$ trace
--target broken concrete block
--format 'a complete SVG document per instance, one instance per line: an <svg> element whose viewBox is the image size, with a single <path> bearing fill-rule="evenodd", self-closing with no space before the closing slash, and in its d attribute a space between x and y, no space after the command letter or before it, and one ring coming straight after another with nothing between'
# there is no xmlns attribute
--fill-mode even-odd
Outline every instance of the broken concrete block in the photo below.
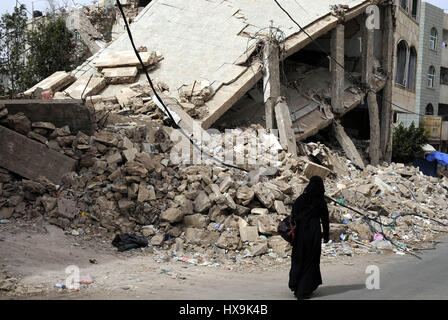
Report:
<svg viewBox="0 0 448 320"><path fill-rule="evenodd" d="M379 177L375 176L374 180L374 184L380 189L383 194L393 194L394 192L394 190L388 185L382 181Z"/></svg>
<svg viewBox="0 0 448 320"><path fill-rule="evenodd" d="M247 215L250 211L250 209L246 207L240 205L236 205L236 209L235 214L239 215L237 216L242 216Z"/></svg>
<svg viewBox="0 0 448 320"><path fill-rule="evenodd" d="M283 202L281 201L276 200L275 202L274 200L274 207L276 211L279 215L288 215L288 212Z"/></svg>
<svg viewBox="0 0 448 320"><path fill-rule="evenodd" d="M194 211L200 213L201 213L207 210L211 207L211 202L208 196L204 191L200 191L194 201Z"/></svg>
<svg viewBox="0 0 448 320"><path fill-rule="evenodd" d="M105 68L101 71L104 77L108 83L113 84L133 83L134 82L137 75L138 71L137 67L118 67L116 68Z"/></svg>
<svg viewBox="0 0 448 320"><path fill-rule="evenodd" d="M91 95L95 95L103 89L106 85L106 81L104 78L95 76L92 77L88 76L83 76L75 81L70 87L64 91L71 97L75 99L83 99Z"/></svg>
<svg viewBox="0 0 448 320"><path fill-rule="evenodd" d="M136 97L140 94L139 93L131 89L126 87L126 88L121 89L116 95L117 100L120 106L125 107L130 107L130 106L132 102L132 98Z"/></svg>
<svg viewBox="0 0 448 320"><path fill-rule="evenodd" d="M216 244L217 247L229 250L235 250L239 248L240 244L240 239L232 232L225 230L221 235L217 241Z"/></svg>
<svg viewBox="0 0 448 320"><path fill-rule="evenodd" d="M65 174L73 170L76 164L75 160L50 149L46 146L6 128L0 126L0 166L31 180L37 179L41 175L47 178L55 184L59 184Z"/></svg>
<svg viewBox="0 0 448 320"><path fill-rule="evenodd" d="M334 242L340 242L341 240L340 235L343 234L347 235L348 226L346 224L334 223L330 223L330 228L329 239L333 241Z"/></svg>
<svg viewBox="0 0 448 320"><path fill-rule="evenodd" d="M202 229L200 228L205 229L208 225L210 221L210 219L205 215L198 213L199 214L188 215L184 216L184 218L183 222L185 226L197 228Z"/></svg>
<svg viewBox="0 0 448 320"><path fill-rule="evenodd" d="M78 211L76 204L76 202L70 199L62 198L58 198L57 203L57 214L63 218L72 219L77 215Z"/></svg>
<svg viewBox="0 0 448 320"><path fill-rule="evenodd" d="M27 137L31 138L32 139L40 142L41 143L46 145L48 142L48 140L43 136L35 132L31 131L29 133L28 131Z"/></svg>
<svg viewBox="0 0 448 320"><path fill-rule="evenodd" d="M152 236L156 234L156 230L154 226L152 225L142 226L142 232L143 236L148 237Z"/></svg>
<svg viewBox="0 0 448 320"><path fill-rule="evenodd" d="M316 164L312 162L308 162L305 166L304 175L309 179L311 179L312 176L318 176L322 178L323 179L325 179L327 175L331 173L331 171L327 168L320 165Z"/></svg>
<svg viewBox="0 0 448 320"><path fill-rule="evenodd" d="M147 153L143 152L141 153L137 153L135 157L135 161L136 161L143 164L144 166L149 172L159 167L160 167L160 158L154 155L150 155Z"/></svg>
<svg viewBox="0 0 448 320"><path fill-rule="evenodd" d="M175 203L179 206L186 215L193 214L194 210L193 209L193 203L183 195L176 195L174 199Z"/></svg>
<svg viewBox="0 0 448 320"><path fill-rule="evenodd" d="M276 185L281 192L285 194L292 194L293 190L293 187L288 183L282 180L275 180L271 182Z"/></svg>
<svg viewBox="0 0 448 320"><path fill-rule="evenodd" d="M150 241L150 244L154 246L158 246L162 245L163 242L165 237L164 234L157 234L153 236Z"/></svg>
<svg viewBox="0 0 448 320"><path fill-rule="evenodd" d="M258 231L257 227L253 226L244 226L246 227L241 227L239 230L241 241L244 242L248 241L249 242L253 242L257 240L258 236Z"/></svg>
<svg viewBox="0 0 448 320"><path fill-rule="evenodd" d="M6 108L4 108L0 110L0 119L6 117L8 114L8 109Z"/></svg>
<svg viewBox="0 0 448 320"><path fill-rule="evenodd" d="M272 207L275 200L275 196L269 188L266 188L263 183L257 183L253 188L255 195L258 199L266 208L270 208Z"/></svg>
<svg viewBox="0 0 448 320"><path fill-rule="evenodd" d="M251 210L251 214L261 215L265 215L269 213L269 210L265 208L254 208Z"/></svg>
<svg viewBox="0 0 448 320"><path fill-rule="evenodd" d="M257 218L257 222L258 232L262 234L269 235L275 234L277 231L278 224L276 220L270 215L262 215L258 217Z"/></svg>
<svg viewBox="0 0 448 320"><path fill-rule="evenodd" d="M286 256L291 250L292 249L291 245L280 236L278 235L279 236L275 236L269 237L268 242L268 247L272 249L275 253L282 257Z"/></svg>
<svg viewBox="0 0 448 320"><path fill-rule="evenodd" d="M214 243L218 240L219 236L218 232L212 232L205 230L196 228L188 227L184 229L184 236L187 241L188 242L193 244L202 245L208 245Z"/></svg>
<svg viewBox="0 0 448 320"><path fill-rule="evenodd" d="M99 133L95 133L94 138L94 140L111 147L117 147L118 145L118 136L114 133L109 132L105 131L100 131Z"/></svg>
<svg viewBox="0 0 448 320"><path fill-rule="evenodd" d="M238 203L245 205L249 204L253 199L255 194L253 190L249 187L246 185L240 186L237 190L236 196L238 200Z"/></svg>
<svg viewBox="0 0 448 320"><path fill-rule="evenodd" d="M126 163L126 171L129 175L144 178L148 174L148 170L143 166L143 164L133 161L130 161Z"/></svg>
<svg viewBox="0 0 448 320"><path fill-rule="evenodd" d="M125 51L112 51L110 50L103 53L97 58L94 60L93 65L97 68L118 67L133 66L140 68L140 63L135 54L133 50ZM139 53L143 63L146 67L157 63L160 59L154 51L148 52L141 52Z"/></svg>
<svg viewBox="0 0 448 320"><path fill-rule="evenodd" d="M125 136L124 138L123 136L123 148L126 149L130 149L134 148L134 146L132 142Z"/></svg>
<svg viewBox="0 0 448 320"><path fill-rule="evenodd" d="M118 201L118 206L121 211L126 211L135 207L135 203L132 201L124 199L122 199Z"/></svg>
<svg viewBox="0 0 448 320"><path fill-rule="evenodd" d="M160 217L160 218L162 221L166 221L170 223L174 223L182 221L184 217L185 213L181 210L177 208L169 208L166 210L161 212Z"/></svg>
<svg viewBox="0 0 448 320"><path fill-rule="evenodd" d="M26 134L31 131L31 121L26 117L24 113L21 112L14 114L9 114L7 118L8 126L13 130L17 132L23 134L27 135Z"/></svg>
<svg viewBox="0 0 448 320"><path fill-rule="evenodd" d="M32 125L33 128L37 128L44 129L51 131L55 130L56 129L55 125L49 122L33 122Z"/></svg>
<svg viewBox="0 0 448 320"><path fill-rule="evenodd" d="M39 87L43 92L49 92L53 94L58 91L59 91L73 82L77 79L70 73L63 71L57 71L51 75L35 85L31 88L24 92L25 95L33 95Z"/></svg>
<svg viewBox="0 0 448 320"><path fill-rule="evenodd" d="M363 239L372 240L373 236L373 232L372 232L367 224L361 220L357 220L357 221L352 222L347 225L350 230L357 233L359 238L359 239Z"/></svg>
<svg viewBox="0 0 448 320"><path fill-rule="evenodd" d="M9 219L12 215L14 211L14 208L12 207L5 207L0 209L0 218L3 219Z"/></svg>
<svg viewBox="0 0 448 320"><path fill-rule="evenodd" d="M236 208L236 205L232 197L227 193L226 192L223 196L225 201L225 205L229 208L233 210L237 209Z"/></svg>
<svg viewBox="0 0 448 320"><path fill-rule="evenodd" d="M250 250L252 254L252 256L258 256L264 254L268 252L268 246L267 242L262 242L264 243L260 243L253 246Z"/></svg>
<svg viewBox="0 0 448 320"><path fill-rule="evenodd" d="M138 188L138 196L137 201L139 202L143 202L147 201L156 200L156 197L154 187L150 185L140 184Z"/></svg>
<svg viewBox="0 0 448 320"><path fill-rule="evenodd" d="M136 148L130 148L132 149L127 149L123 151L123 155L125 156L127 162L128 161L134 161L135 158L138 151Z"/></svg>
<svg viewBox="0 0 448 320"><path fill-rule="evenodd" d="M221 183L219 187L221 193L223 193L227 191L233 184L233 179L229 176L225 176L225 177Z"/></svg>
<svg viewBox="0 0 448 320"><path fill-rule="evenodd" d="M117 153L110 155L106 158L107 163L110 164L120 163L123 160L121 155L118 151Z"/></svg>
<svg viewBox="0 0 448 320"><path fill-rule="evenodd" d="M357 186L355 190L365 195L365 196L369 196L371 195L371 191L373 186L372 184L367 184L363 185Z"/></svg>

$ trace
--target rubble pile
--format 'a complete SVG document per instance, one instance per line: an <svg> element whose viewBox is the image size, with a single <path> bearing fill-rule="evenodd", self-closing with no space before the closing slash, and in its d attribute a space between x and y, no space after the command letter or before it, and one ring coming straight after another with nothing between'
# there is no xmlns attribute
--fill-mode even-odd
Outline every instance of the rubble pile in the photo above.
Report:
<svg viewBox="0 0 448 320"><path fill-rule="evenodd" d="M325 177L326 194L342 204L329 203L331 243L323 245L323 254L329 256L360 254L380 250L411 251L421 243L433 240L438 233L448 231L447 206L448 181L422 175L417 169L398 164L376 167L368 166L361 172L348 160L337 155L320 143L301 144L301 155L297 157L285 153L271 135L258 132L256 125L233 133L245 142L236 145L234 152L243 156L242 166L250 173L211 162L198 165L172 163L171 152L175 146L169 138L171 128L152 122L145 125L112 125L89 136L79 131L75 136L68 126L60 128L45 122L31 122L23 113L9 115L2 110L2 124L78 161L78 169L65 175L60 185L55 185L42 176L32 182L0 168L0 216L2 223L7 223L11 218L44 219L76 235L109 236L119 233L134 233L147 237L151 246L166 249L195 251L210 248L246 257L268 254L277 257L287 257L292 247L276 233L278 223L289 214L294 201L303 191L310 177L315 174ZM243 148L255 143L259 149L272 147L278 152L276 157L262 153L265 171L255 165L259 159ZM223 138L221 134L214 134L209 142L202 145L205 151L223 157L226 153L216 141ZM359 214L341 205L350 206L364 214Z"/></svg>

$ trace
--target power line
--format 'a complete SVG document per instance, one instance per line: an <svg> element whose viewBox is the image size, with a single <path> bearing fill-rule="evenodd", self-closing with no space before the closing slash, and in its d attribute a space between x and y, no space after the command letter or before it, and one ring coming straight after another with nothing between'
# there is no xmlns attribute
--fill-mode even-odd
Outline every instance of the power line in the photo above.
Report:
<svg viewBox="0 0 448 320"><path fill-rule="evenodd" d="M17 0L16 1L16 2L23 6L27 12L32 16L30 17L33 17L33 13L30 12L26 7L26 5L25 5L19 1Z"/></svg>
<svg viewBox="0 0 448 320"><path fill-rule="evenodd" d="M315 40L305 29L301 27L299 23L297 23L287 11L281 6L277 0L273 0L283 12L299 27L302 32L311 39L314 44L316 44L321 51L323 53L330 59L332 60L345 71L346 71L345 67L333 57L325 51L325 49L317 42ZM424 116L425 115L412 111L411 111L396 104L391 101L389 101L381 94L372 89L373 88L368 87L367 90L372 92L384 99L384 101L400 109L407 111L407 113L410 113L415 114L420 116Z"/></svg>
<svg viewBox="0 0 448 320"><path fill-rule="evenodd" d="M129 39L136 55L145 73L147 79L153 91L155 96L163 107L168 115L175 125L181 132L190 142L195 148L203 154L212 159L225 166L247 172L249 171L245 169L226 163L219 159L204 151L195 144L191 137L186 134L183 129L178 126L171 113L162 100L158 94L156 90L150 77L146 67L144 64L136 47L125 15L121 4L119 0L117 0L117 5L123 18Z"/></svg>

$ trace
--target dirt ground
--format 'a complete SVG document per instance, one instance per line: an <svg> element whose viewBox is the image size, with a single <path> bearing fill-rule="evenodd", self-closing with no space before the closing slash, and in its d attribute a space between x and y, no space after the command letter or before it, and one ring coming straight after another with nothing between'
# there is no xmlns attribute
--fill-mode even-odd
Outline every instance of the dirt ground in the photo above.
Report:
<svg viewBox="0 0 448 320"><path fill-rule="evenodd" d="M200 265L166 258L166 253L146 248L120 253L111 244L109 240L101 240L93 241L82 236L73 236L52 225L26 224L9 223L0 226L0 273L17 279L16 289L9 291L0 291L0 299L191 299L195 300L246 299L295 299L287 286L290 263L289 258L275 259L268 256L253 258L245 258L238 261L226 261L219 265ZM331 296L332 292L355 290L366 285L358 280L367 277L365 271L367 266L373 264L380 265L393 262L394 255L369 254L365 256L341 257L336 259L322 258L321 267L324 284L316 292L317 297ZM78 292L58 288L55 284L65 284L66 275L65 270L69 265L76 265L80 268L81 281L89 278L94 281L89 284L82 284Z"/></svg>

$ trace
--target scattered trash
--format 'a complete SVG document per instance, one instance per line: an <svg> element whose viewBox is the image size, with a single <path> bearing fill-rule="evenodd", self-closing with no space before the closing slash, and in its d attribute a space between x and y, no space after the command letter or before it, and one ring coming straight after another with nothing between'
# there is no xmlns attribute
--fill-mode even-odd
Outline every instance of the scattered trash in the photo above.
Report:
<svg viewBox="0 0 448 320"><path fill-rule="evenodd" d="M370 244L378 249L389 250L393 250L394 248L391 242L387 240L375 240L370 243Z"/></svg>
<svg viewBox="0 0 448 320"><path fill-rule="evenodd" d="M66 286L63 284L57 283L55 286L58 288L62 289L66 289Z"/></svg>
<svg viewBox="0 0 448 320"><path fill-rule="evenodd" d="M79 283L82 284L90 284L94 282L91 277L91 276L87 274L88 275L82 275L81 274Z"/></svg>
<svg viewBox="0 0 448 320"><path fill-rule="evenodd" d="M89 259L89 262L93 264L97 264L98 263L96 259Z"/></svg>
<svg viewBox="0 0 448 320"><path fill-rule="evenodd" d="M374 237L375 242L377 240L383 240L384 238L382 234L375 234Z"/></svg>

